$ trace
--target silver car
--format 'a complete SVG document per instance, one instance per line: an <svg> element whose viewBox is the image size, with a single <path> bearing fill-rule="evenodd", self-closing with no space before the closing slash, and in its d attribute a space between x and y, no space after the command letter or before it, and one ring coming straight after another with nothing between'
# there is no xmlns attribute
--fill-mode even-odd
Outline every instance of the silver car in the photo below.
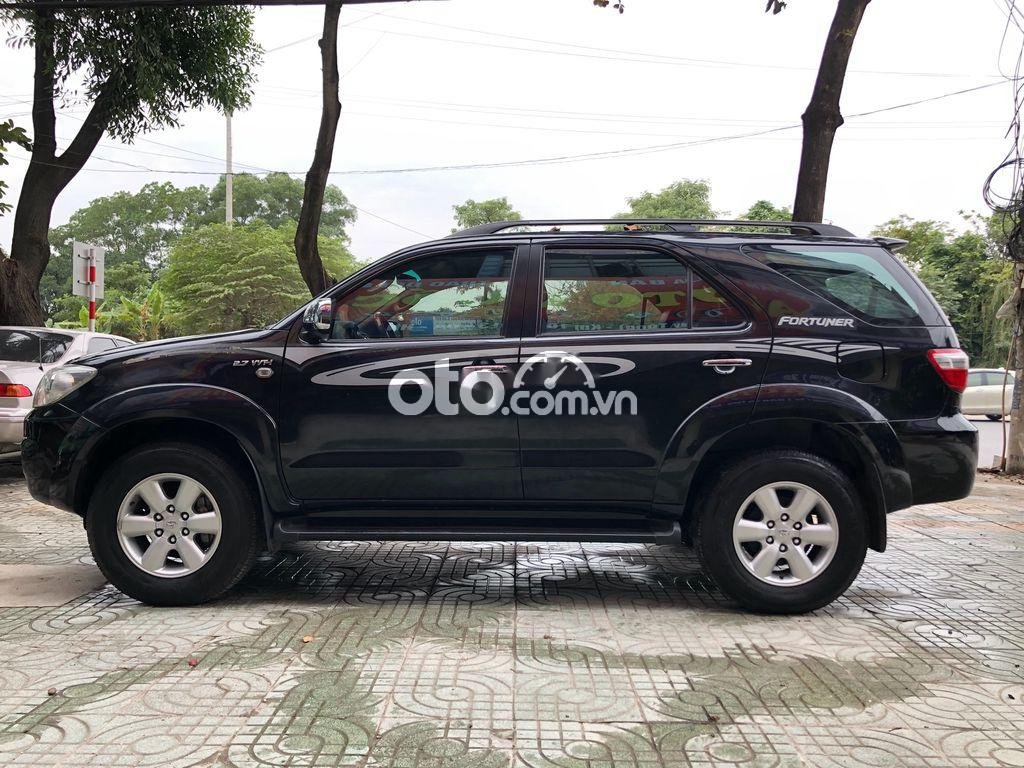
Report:
<svg viewBox="0 0 1024 768"><path fill-rule="evenodd" d="M1004 369L971 369L968 374L967 387L962 396L961 412L968 415L984 415L994 421L1001 421L1004 414L1009 414L1015 382L1014 372L1008 372Z"/></svg>
<svg viewBox="0 0 1024 768"><path fill-rule="evenodd" d="M49 369L83 356L135 343L129 339L114 335L75 330L6 326L0 326L0 454L19 450L24 430L24 420L31 408L35 390L44 372Z"/></svg>

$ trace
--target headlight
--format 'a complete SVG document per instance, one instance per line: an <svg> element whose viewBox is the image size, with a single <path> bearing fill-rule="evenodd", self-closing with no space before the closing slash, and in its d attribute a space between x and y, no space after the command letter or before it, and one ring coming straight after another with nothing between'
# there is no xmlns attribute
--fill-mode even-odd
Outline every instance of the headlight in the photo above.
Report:
<svg viewBox="0 0 1024 768"><path fill-rule="evenodd" d="M43 375L36 390L33 401L33 407L39 407L52 404L60 400L68 394L90 381L98 373L95 368L79 365L66 365L51 369Z"/></svg>

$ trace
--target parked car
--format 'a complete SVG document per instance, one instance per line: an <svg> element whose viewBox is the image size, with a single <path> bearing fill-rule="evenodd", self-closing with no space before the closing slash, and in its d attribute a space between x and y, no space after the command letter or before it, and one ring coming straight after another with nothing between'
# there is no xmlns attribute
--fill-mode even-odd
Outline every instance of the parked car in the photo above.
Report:
<svg viewBox="0 0 1024 768"><path fill-rule="evenodd" d="M744 607L775 613L818 609L843 593L856 578L868 548L885 551L888 514L915 504L963 498L976 476L977 429L958 411L969 363L947 318L914 274L892 252L902 241L858 238L836 226L799 223L600 220L490 223L399 252L364 268L270 328L150 343L93 355L44 374L23 442L25 472L33 497L83 516L95 560L111 582L132 597L156 605L196 604L219 596L242 578L259 552L302 540L521 540L693 543L709 576Z"/></svg>
<svg viewBox="0 0 1024 768"><path fill-rule="evenodd" d="M961 410L966 415L984 415L994 421L1001 421L1010 412L1015 379L1014 373L1001 369L970 369L967 379L967 387L962 397Z"/></svg>
<svg viewBox="0 0 1024 768"><path fill-rule="evenodd" d="M0 326L0 453L16 451L23 437L24 420L30 409L35 390L45 371L85 355L134 344L131 340L118 336L74 330Z"/></svg>

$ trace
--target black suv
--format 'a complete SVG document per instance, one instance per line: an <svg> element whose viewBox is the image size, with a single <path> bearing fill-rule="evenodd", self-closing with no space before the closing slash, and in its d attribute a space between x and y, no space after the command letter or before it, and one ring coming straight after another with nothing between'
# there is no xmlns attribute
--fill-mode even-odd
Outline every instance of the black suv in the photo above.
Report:
<svg viewBox="0 0 1024 768"><path fill-rule="evenodd" d="M972 490L978 433L957 410L969 363L948 320L918 279L893 253L902 241L860 239L835 226L799 223L601 220L491 223L399 252L362 269L271 328L148 343L95 355L47 372L26 425L23 466L33 497L83 516L95 561L114 585L146 603L194 604L217 597L244 576L258 553L299 540L522 540L692 543L719 588L748 608L777 613L818 609L844 592L857 575L868 549L886 549L886 514L915 504L963 498Z"/></svg>

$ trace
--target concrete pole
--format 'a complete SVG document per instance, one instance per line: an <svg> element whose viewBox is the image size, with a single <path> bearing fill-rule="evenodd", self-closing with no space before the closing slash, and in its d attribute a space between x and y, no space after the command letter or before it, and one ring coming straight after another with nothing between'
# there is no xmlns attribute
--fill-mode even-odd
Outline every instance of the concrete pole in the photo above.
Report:
<svg viewBox="0 0 1024 768"><path fill-rule="evenodd" d="M230 228L233 224L233 180L232 157L232 127L231 122L232 116L231 112L226 112L226 169L225 184L226 202L225 223Z"/></svg>
<svg viewBox="0 0 1024 768"><path fill-rule="evenodd" d="M1008 474L1024 475L1024 262L1018 262L1015 267L1014 278L1016 287L1017 303L1013 314L1014 324L1014 344L1008 368L1015 372L1015 384L1011 403L1009 433L1007 444L1005 469Z"/></svg>

